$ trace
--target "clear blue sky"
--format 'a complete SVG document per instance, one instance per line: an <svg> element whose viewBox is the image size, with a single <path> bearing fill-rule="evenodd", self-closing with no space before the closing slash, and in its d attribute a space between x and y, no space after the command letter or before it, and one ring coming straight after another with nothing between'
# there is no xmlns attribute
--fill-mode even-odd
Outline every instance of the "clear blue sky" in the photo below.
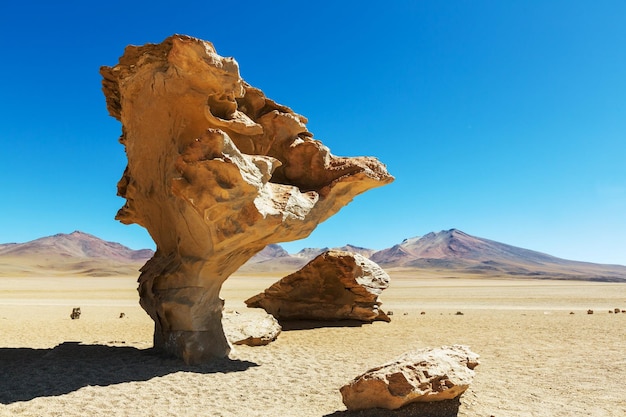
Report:
<svg viewBox="0 0 626 417"><path fill-rule="evenodd" d="M3 40L0 73L0 126L1 154L0 242L23 242L52 234L80 230L136 248L154 247L149 235L140 227L120 225L113 217L124 201L116 195L116 184L126 164L123 148L117 141L122 126L107 113L98 70L101 65L115 65L127 44L157 43L176 32L212 41L220 55L236 57L244 80L264 91L267 96L309 118L309 129L338 156L374 155L383 161L397 181L362 195L320 227L307 240L283 245L292 252L304 247L339 246L348 243L382 250L406 238L449 228L570 259L626 265L626 1L418 1L279 1L93 2L81 1L35 2L27 0L0 4L0 33Z"/></svg>

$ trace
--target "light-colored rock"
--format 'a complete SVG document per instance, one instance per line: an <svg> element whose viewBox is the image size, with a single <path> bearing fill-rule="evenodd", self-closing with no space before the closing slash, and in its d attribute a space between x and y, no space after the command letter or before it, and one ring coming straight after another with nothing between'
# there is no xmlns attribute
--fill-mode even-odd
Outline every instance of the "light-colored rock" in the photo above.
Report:
<svg viewBox="0 0 626 417"><path fill-rule="evenodd" d="M235 311L224 312L222 321L227 340L234 345L262 346L270 343L278 337L282 330L281 326L275 318L268 314L241 314Z"/></svg>
<svg viewBox="0 0 626 417"><path fill-rule="evenodd" d="M118 64L112 67L101 67L108 112L122 123L121 143L125 146L128 165L118 184L118 194L127 200L115 217L124 224L138 224L146 228L156 243L157 251L141 270L139 281L140 303L155 322L154 343L156 348L182 358L188 363L197 363L228 355L230 347L224 335L221 321L223 302L218 295L223 282L244 263L268 244L305 238L320 223L335 213L358 194L393 181L383 164L370 157L345 158L335 156L306 129L307 119L265 97L262 91L247 84L240 76L237 61L218 55L211 43L187 36L173 35L161 43L127 47Z"/></svg>
<svg viewBox="0 0 626 417"><path fill-rule="evenodd" d="M468 346L458 345L429 349L422 349L406 353L392 362L370 370L359 376L351 382L340 389L344 403L349 410L357 410L373 408L397 409L407 404L415 402L438 401L453 399L459 396L466 391L472 381L475 374L473 369L479 364L478 360L479 356L471 351Z"/></svg>
<svg viewBox="0 0 626 417"><path fill-rule="evenodd" d="M350 319L368 322L376 320L390 321L389 317L380 309L379 294L389 286L389 275L375 263L356 253L331 250L318 256L300 270L285 277L261 293L245 301L247 306L253 308L262 308L280 320L345 320Z"/></svg>

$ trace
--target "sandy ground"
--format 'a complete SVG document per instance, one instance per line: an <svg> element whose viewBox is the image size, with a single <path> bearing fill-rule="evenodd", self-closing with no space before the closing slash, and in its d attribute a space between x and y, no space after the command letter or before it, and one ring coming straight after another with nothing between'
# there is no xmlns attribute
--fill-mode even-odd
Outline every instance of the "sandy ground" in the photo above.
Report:
<svg viewBox="0 0 626 417"><path fill-rule="evenodd" d="M237 346L230 359L194 368L151 353L152 322L138 305L135 278L0 278L0 416L361 416L410 415L523 417L528 416L626 416L626 314L608 314L614 308L626 309L626 284L577 282L417 278L409 272L392 273L392 286L382 295L383 307L394 312L391 323L379 322L358 327L331 327L284 331L276 342L264 347ZM417 406L394 413L386 411L347 413L338 389L365 370L383 363L410 349L455 344L466 344L482 358L473 384L461 398L442 415ZM278 277L239 276L229 279L222 293L228 308L252 315L242 301L273 283ZM79 320L70 320L71 308L80 306L83 314ZM587 315L587 309L595 309L594 315Z"/></svg>

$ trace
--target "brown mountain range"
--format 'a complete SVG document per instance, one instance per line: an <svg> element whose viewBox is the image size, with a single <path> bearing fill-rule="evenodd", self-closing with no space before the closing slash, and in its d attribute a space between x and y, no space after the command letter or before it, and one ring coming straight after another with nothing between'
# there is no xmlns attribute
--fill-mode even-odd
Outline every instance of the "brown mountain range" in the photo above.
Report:
<svg viewBox="0 0 626 417"><path fill-rule="evenodd" d="M20 276L27 275L38 276L75 275L98 276L125 275L138 275L138 269L155 253L150 249L134 250L115 242L108 242L86 233L76 231L69 234L58 234L24 243L12 243L0 245L0 276Z"/></svg>
<svg viewBox="0 0 626 417"><path fill-rule="evenodd" d="M336 249L356 252L375 261L386 269L408 271L417 274L436 273L440 276L466 276L588 280L626 282L626 266L616 265L606 265L566 260L542 253L472 236L455 229L407 239L389 248L378 251L351 245L347 245ZM77 231L69 234L59 234L23 243L0 244L0 276L15 276L32 275L36 276L81 275L93 276L138 275L138 270L153 254L152 250L132 250L118 243L104 241L92 235ZM308 248L291 255L279 245L269 245L241 268L239 272L293 272L329 248Z"/></svg>
<svg viewBox="0 0 626 417"><path fill-rule="evenodd" d="M626 266L598 264L566 260L539 252L521 248L486 239L472 236L456 229L452 229L405 240L401 243L390 248L376 252L370 259L387 268L433 269L446 270L457 273L476 274L495 276L529 277L536 278L592 280L605 281L626 281Z"/></svg>
<svg viewBox="0 0 626 417"><path fill-rule="evenodd" d="M413 270L417 273L430 273L436 271L439 275L454 276L510 277L525 278L590 280L619 282L626 281L626 266L598 264L566 260L538 252L513 246L490 240L469 235L457 229L435 232L419 237L410 238L390 248L374 251L349 245L337 249L357 251L387 269ZM288 270L302 266L328 248L320 249L307 248L293 255L283 253L280 257L270 259L266 257L259 261L255 256L241 269L246 271L263 270Z"/></svg>

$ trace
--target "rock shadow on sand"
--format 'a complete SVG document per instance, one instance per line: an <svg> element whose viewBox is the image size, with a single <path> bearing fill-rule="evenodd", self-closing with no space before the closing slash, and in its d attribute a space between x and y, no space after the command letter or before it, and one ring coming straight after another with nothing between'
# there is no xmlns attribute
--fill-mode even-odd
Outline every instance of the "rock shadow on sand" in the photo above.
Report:
<svg viewBox="0 0 626 417"><path fill-rule="evenodd" d="M180 359L165 357L151 349L142 350L137 348L100 345L84 345L79 342L65 342L51 349L15 348L0 348L0 404L8 404L20 401L27 401L40 397L63 395L87 386L105 386L136 381L143 381L181 371L206 374L219 373L241 372L258 365L252 362L239 360L219 359L207 364L193 366L184 364Z"/></svg>
<svg viewBox="0 0 626 417"><path fill-rule="evenodd" d="M380 408L353 411L338 411L323 417L457 417L461 403L459 398L433 402L418 402L406 405L397 410L378 409Z"/></svg>
<svg viewBox="0 0 626 417"><path fill-rule="evenodd" d="M302 330L309 330L323 328L348 327L361 327L365 324L371 324L369 323L357 320L283 320L279 320L279 324L281 325L283 331Z"/></svg>

